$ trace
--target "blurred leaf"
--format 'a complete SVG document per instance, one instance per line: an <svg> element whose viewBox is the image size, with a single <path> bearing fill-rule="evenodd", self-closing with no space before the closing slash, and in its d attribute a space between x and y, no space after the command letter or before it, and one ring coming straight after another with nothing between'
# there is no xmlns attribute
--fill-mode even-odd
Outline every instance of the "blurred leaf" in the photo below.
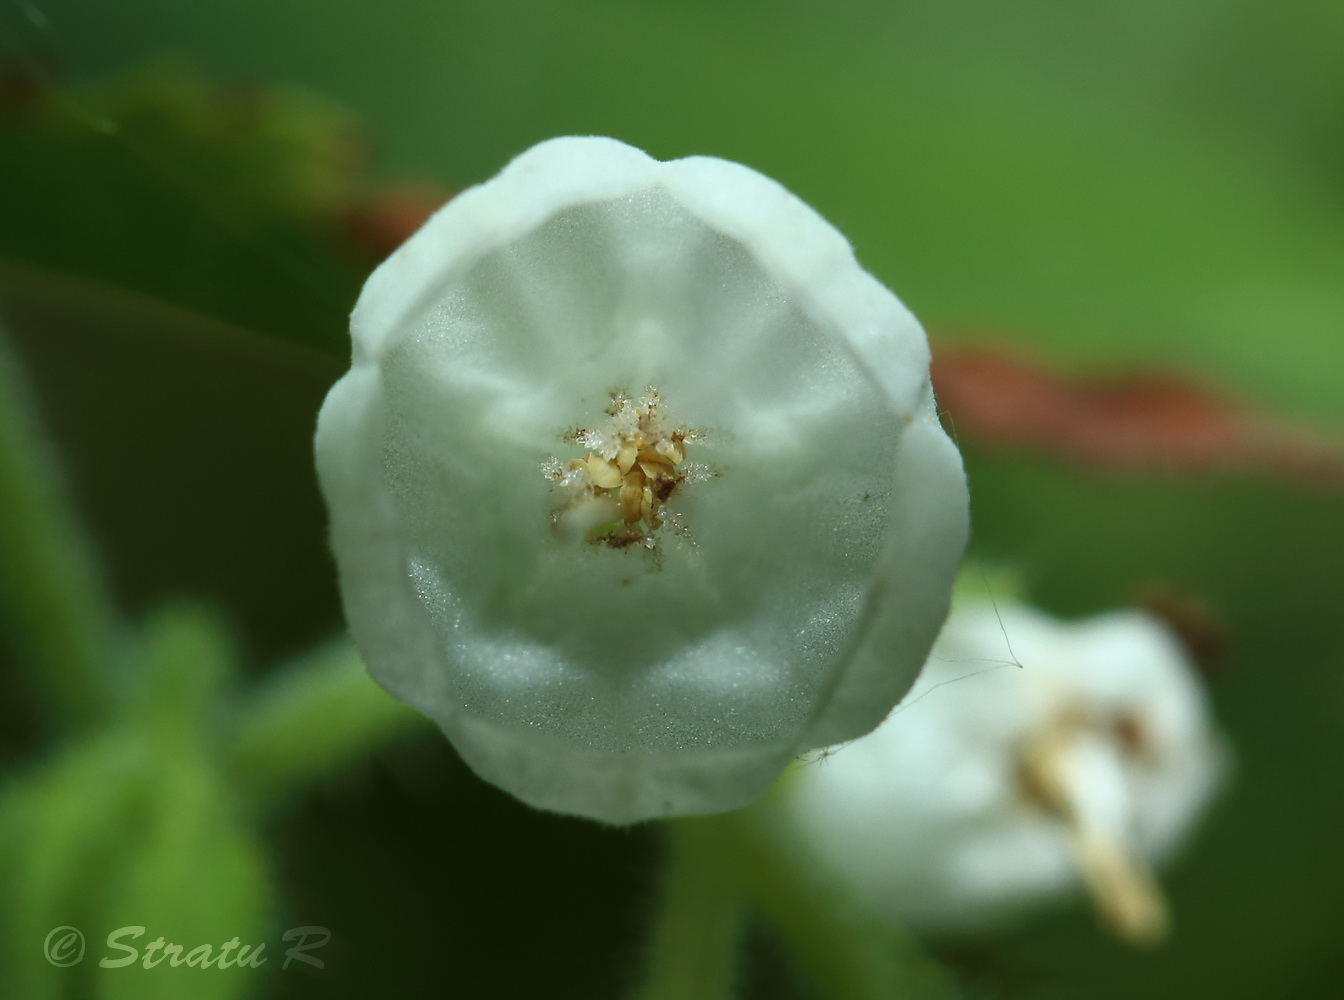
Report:
<svg viewBox="0 0 1344 1000"><path fill-rule="evenodd" d="M339 605L324 528L324 510L312 470L312 431L317 407L341 368L330 356L101 284L38 271L0 267L0 300L13 324L15 349L24 358L61 450L78 503L108 560L106 571L122 605L136 614L183 595L210 602L232 624L250 665L290 654L339 628Z"/></svg>
<svg viewBox="0 0 1344 1000"><path fill-rule="evenodd" d="M416 231L451 195L442 187L423 180L407 180L392 182L371 192L361 203L355 206L348 216L348 233L359 246L376 255L380 259L390 254Z"/></svg>
<svg viewBox="0 0 1344 1000"><path fill-rule="evenodd" d="M1037 358L1001 347L942 346L934 356L933 377L940 404L962 442L994 450L1039 454L1091 471L1123 476L1174 475L1201 478L1232 474L1252 474L1288 483L1344 489L1344 434L1334 435L1260 411L1203 381L1164 370L1086 377L1067 374Z"/></svg>
<svg viewBox="0 0 1344 1000"><path fill-rule="evenodd" d="M21 648L10 650L28 670L29 687L47 714L48 725L94 722L106 713L113 695L112 666L124 636L101 568L93 554L66 488L65 479L21 368L10 347L8 331L0 325L0 603L13 634L8 639Z"/></svg>
<svg viewBox="0 0 1344 1000"><path fill-rule="evenodd" d="M222 783L212 751L210 716L217 689L229 673L227 641L213 618L198 611L182 608L162 611L148 627L142 695L108 731L76 743L32 773L9 784L0 805L0 933L0 996L34 998L174 998L184 994L219 999L244 996L260 985L249 968L232 975L201 976L199 968L99 968L98 959L124 955L103 942L122 926L144 926L149 936L135 942L142 947L159 934L190 949L203 943L217 947L234 936L251 945L262 944L272 901L260 846L241 823L232 795ZM53 927L75 926L85 937L84 961L63 968L43 959L42 947Z"/></svg>
<svg viewBox="0 0 1344 1000"><path fill-rule="evenodd" d="M244 234L275 221L322 221L338 214L350 202L364 158L362 134L350 113L305 91L278 85L220 87L184 57L164 57L99 87L58 95L39 112L39 125L51 139L88 140L90 127L130 149L150 171L162 171L162 181L180 186L219 221Z"/></svg>
<svg viewBox="0 0 1344 1000"><path fill-rule="evenodd" d="M362 206L362 139L351 115L305 92L281 87L220 88L183 60L163 60L101 86L51 93L0 114L0 183L8 194L0 203L0 258L115 283L277 336L343 355L345 348L345 317L372 257L346 234L347 215Z"/></svg>
<svg viewBox="0 0 1344 1000"><path fill-rule="evenodd" d="M94 995L102 1000L178 1000L185 995L202 1000L218 1000L253 995L262 983L252 965L228 968L194 967L205 961L220 962L222 946L233 939L262 959L268 972L278 971L277 937L269 933L273 904L263 850L253 834L242 827L225 790L201 759L186 756L162 761L154 782L154 800L137 829L135 849L112 871L93 924L103 936L125 927L144 927L144 934L119 938L123 947L133 947L139 959L124 967L98 970ZM161 963L144 969L149 944L159 938L182 947L178 955L159 952ZM98 954L117 961L132 955L98 942ZM224 960L235 962L240 955L236 947ZM173 968L173 959L189 962Z"/></svg>
<svg viewBox="0 0 1344 1000"><path fill-rule="evenodd" d="M57 969L43 958L43 943L54 928L71 925L84 933L87 953L96 950L99 939L98 905L116 868L136 848L146 789L153 777L152 760L144 739L124 736L83 742L29 777L8 783L0 800L0 882L6 889L0 896L0 996L37 1000L80 997L88 981L88 965Z"/></svg>
<svg viewBox="0 0 1344 1000"><path fill-rule="evenodd" d="M210 746L212 712L226 683L232 681L236 670L230 636L222 622L206 608L195 605L176 605L158 609L144 627L144 663L139 682L138 698L132 709L131 726L153 734L159 746Z"/></svg>

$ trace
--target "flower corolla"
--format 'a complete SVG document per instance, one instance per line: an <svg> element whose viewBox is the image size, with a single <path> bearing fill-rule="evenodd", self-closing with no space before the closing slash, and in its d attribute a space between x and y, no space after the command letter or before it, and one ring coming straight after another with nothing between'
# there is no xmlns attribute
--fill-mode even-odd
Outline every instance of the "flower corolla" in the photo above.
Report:
<svg viewBox="0 0 1344 1000"><path fill-rule="evenodd" d="M1110 929L1139 944L1160 940L1167 929L1167 910L1150 868L1172 856L1205 808L1225 769L1226 753L1212 726L1203 691L1179 642L1158 619L1142 611L1118 611L1067 624L1015 602L972 601L955 607L924 671L901 708L873 733L796 768L775 807L785 810L787 827L821 863L863 895L875 909L913 928L943 932L974 931L1084 883Z"/></svg>
<svg viewBox="0 0 1344 1000"><path fill-rule="evenodd" d="M801 751L858 736L877 725L912 682L944 618L967 530L967 493L959 455L938 423L929 381L927 341L918 323L889 291L859 267L846 240L794 195L745 166L701 156L661 163L611 138L550 139L519 156L493 179L454 198L371 275L352 314L352 368L330 391L319 416L315 449L349 626L372 675L385 689L437 721L475 772L533 806L613 822L732 809L755 797Z"/></svg>

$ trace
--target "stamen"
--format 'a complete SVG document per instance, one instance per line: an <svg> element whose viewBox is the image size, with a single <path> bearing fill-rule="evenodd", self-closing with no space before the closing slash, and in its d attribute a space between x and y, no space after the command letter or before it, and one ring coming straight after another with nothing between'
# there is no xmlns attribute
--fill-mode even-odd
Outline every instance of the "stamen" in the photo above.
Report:
<svg viewBox="0 0 1344 1000"><path fill-rule="evenodd" d="M571 438L591 450L567 464L571 474L560 481L570 494L552 516L557 526L587 525L582 533L591 541L622 549L638 540L651 550L657 546L652 534L665 522L662 509L688 474L680 465L685 461L687 442L695 438L687 427L664 428L659 412L661 397L650 387L637 405L625 393L613 393L606 412L612 419L606 431L584 430ZM593 525L590 520L598 510L613 512L618 523L608 526ZM559 464L554 458L544 468L554 470ZM685 525L678 525L678 533L685 533Z"/></svg>
<svg viewBox="0 0 1344 1000"><path fill-rule="evenodd" d="M1150 945L1162 942L1170 931L1167 904L1150 868L1114 823L1096 815L1085 800L1087 779L1097 776L1081 773L1082 744L1088 737L1087 721L1066 713L1026 742L1020 753L1021 785L1025 797L1061 821L1067 827L1070 846L1100 917L1111 930L1131 944Z"/></svg>

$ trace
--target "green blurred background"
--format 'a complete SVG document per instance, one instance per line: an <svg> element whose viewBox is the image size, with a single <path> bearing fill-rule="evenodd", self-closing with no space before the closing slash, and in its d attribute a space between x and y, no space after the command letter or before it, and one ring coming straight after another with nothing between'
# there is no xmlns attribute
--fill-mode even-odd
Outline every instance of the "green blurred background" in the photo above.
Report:
<svg viewBox="0 0 1344 1000"><path fill-rule="evenodd" d="M0 114L0 302L121 605L137 617L168 599L202 599L224 616L249 678L341 628L308 445L317 406L348 352L343 318L380 250L349 221L396 181L450 191L482 180L535 140L566 133L611 134L663 158L699 152L740 160L783 182L850 237L862 262L911 306L935 340L1025 345L1055 363L1091 373L1167 364L1344 434L1344 6L1335 0L1132 0L1126 4L920 2L430 2L0 0L6 80ZM1344 534L1341 494L1244 476L1108 479L966 444L978 556L1021 571L1037 603L1066 616L1118 606L1155 581L1207 598L1227 629L1227 656L1210 689L1238 759L1234 781L1186 856L1167 876L1177 928L1167 948L1139 953L1101 936L1081 902L977 941L931 942L976 997L1329 997L1340 989L1344 828L1344 638L1338 626ZM471 777L439 737L420 733L298 794L263 819L274 926L327 925L326 969L258 973L257 995L274 997L457 996L616 997L637 978L644 926L656 903L659 840L649 828L617 831L533 813ZM53 749L20 674L5 670L0 762L16 774ZM810 996L765 931L754 934L746 968L756 996Z"/></svg>

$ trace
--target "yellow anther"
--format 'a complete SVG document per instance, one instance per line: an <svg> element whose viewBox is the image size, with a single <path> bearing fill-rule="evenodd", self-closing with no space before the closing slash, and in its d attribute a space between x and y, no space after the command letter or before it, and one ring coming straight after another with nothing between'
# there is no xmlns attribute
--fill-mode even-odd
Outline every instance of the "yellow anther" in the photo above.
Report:
<svg viewBox="0 0 1344 1000"><path fill-rule="evenodd" d="M622 472L615 463L602 458L598 455L589 452L582 461L582 465L592 480L594 485L602 489L612 489L621 485L622 479Z"/></svg>
<svg viewBox="0 0 1344 1000"><path fill-rule="evenodd" d="M628 473L635 463L639 452L639 444L633 440L627 440L622 442L616 457L616 464L622 474Z"/></svg>
<svg viewBox="0 0 1344 1000"><path fill-rule="evenodd" d="M622 486L620 492L620 501L622 516L627 524L637 523L641 518L641 511L645 487L642 482L629 477Z"/></svg>
<svg viewBox="0 0 1344 1000"><path fill-rule="evenodd" d="M683 426L669 431L661 425L658 394L650 390L638 405L624 395L613 395L609 413L616 425L606 431L585 431L575 438L593 450L567 464L571 473L582 473L567 480L570 489L576 491L553 516L557 526L583 526L591 532L594 517L613 510L623 525L589 538L620 548L641 540L646 548L657 549L651 534L664 523L660 511L686 476L677 467L686 457L685 439L691 432Z"/></svg>
<svg viewBox="0 0 1344 1000"><path fill-rule="evenodd" d="M671 465L679 465L685 458L685 449L683 441L680 437L675 436L661 439L654 447L655 451Z"/></svg>

